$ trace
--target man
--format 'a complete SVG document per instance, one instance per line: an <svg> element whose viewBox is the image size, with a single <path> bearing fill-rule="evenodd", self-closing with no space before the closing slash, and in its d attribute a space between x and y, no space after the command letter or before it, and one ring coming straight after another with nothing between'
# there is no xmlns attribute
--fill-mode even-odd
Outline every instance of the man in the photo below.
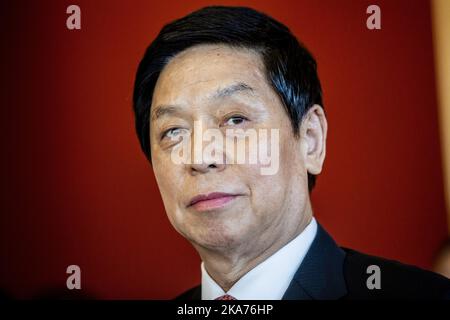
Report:
<svg viewBox="0 0 450 320"><path fill-rule="evenodd" d="M137 132L143 151L151 162L169 220L177 231L190 241L201 257L202 284L180 295L179 299L293 299L444 298L450 295L450 281L436 274L339 247L314 218L309 195L322 168L326 152L327 122L323 107L321 88L314 59L284 25L263 14L248 8L230 7L207 7L166 25L147 50L138 68L134 92L134 106ZM245 149L233 148L241 142Z"/></svg>

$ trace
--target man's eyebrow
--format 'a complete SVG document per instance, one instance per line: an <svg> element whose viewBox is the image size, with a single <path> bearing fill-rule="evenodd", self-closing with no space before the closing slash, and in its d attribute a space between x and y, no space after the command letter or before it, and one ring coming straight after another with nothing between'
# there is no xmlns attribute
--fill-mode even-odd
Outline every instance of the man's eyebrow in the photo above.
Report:
<svg viewBox="0 0 450 320"><path fill-rule="evenodd" d="M213 95L213 98L220 98L227 97L238 92L244 91L248 91L253 92L253 88L250 86L242 82L238 82L223 88L218 89ZM165 115L170 115L179 112L181 108L175 105L160 105L153 109L151 116L151 120L154 121L161 117Z"/></svg>
<svg viewBox="0 0 450 320"><path fill-rule="evenodd" d="M180 110L180 107L179 107L175 105L160 105L153 109L151 117L152 121L154 121L164 115L168 115L176 113Z"/></svg>
<svg viewBox="0 0 450 320"><path fill-rule="evenodd" d="M233 84L224 88L220 88L214 93L213 98L221 98L226 97L238 92L244 91L248 91L252 92L253 90L254 89L250 86L242 82L238 82L238 83Z"/></svg>

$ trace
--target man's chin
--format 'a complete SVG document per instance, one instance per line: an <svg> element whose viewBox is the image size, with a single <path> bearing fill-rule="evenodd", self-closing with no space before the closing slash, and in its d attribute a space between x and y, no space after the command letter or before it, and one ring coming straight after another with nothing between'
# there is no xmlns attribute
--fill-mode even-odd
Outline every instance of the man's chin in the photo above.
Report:
<svg viewBox="0 0 450 320"><path fill-rule="evenodd" d="M239 232L216 232L208 231L208 232L196 235L190 239L188 239L197 249L201 249L213 251L223 252L237 250L245 241L243 234Z"/></svg>

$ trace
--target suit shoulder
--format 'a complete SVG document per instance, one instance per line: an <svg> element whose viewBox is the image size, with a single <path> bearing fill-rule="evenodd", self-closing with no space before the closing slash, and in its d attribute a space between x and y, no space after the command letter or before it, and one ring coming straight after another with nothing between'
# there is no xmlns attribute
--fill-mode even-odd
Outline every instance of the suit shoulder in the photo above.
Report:
<svg viewBox="0 0 450 320"><path fill-rule="evenodd" d="M343 248L346 253L344 265L344 274L348 291L348 298L365 299L450 299L450 280L438 274L417 267L386 259L361 253L351 249ZM367 280L376 273L379 273L379 289L375 288L369 289L367 283L375 279ZM372 270L370 266L375 266Z"/></svg>
<svg viewBox="0 0 450 320"><path fill-rule="evenodd" d="M174 298L174 300L201 300L201 286L199 285L187 290Z"/></svg>

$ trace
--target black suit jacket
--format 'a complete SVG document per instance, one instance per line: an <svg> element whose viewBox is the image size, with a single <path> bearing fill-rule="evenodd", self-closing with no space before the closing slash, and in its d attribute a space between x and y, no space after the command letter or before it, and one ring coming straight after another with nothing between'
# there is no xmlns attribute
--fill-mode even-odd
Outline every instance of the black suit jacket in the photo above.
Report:
<svg viewBox="0 0 450 320"><path fill-rule="evenodd" d="M450 299L450 280L432 272L397 262L363 254L353 250L339 247L325 230L318 224L317 234L306 255L284 295L282 300L313 300L350 299ZM367 280L371 275L366 269L373 264L380 268L381 289L368 289ZM201 286L197 286L176 297L177 300L201 300Z"/></svg>

